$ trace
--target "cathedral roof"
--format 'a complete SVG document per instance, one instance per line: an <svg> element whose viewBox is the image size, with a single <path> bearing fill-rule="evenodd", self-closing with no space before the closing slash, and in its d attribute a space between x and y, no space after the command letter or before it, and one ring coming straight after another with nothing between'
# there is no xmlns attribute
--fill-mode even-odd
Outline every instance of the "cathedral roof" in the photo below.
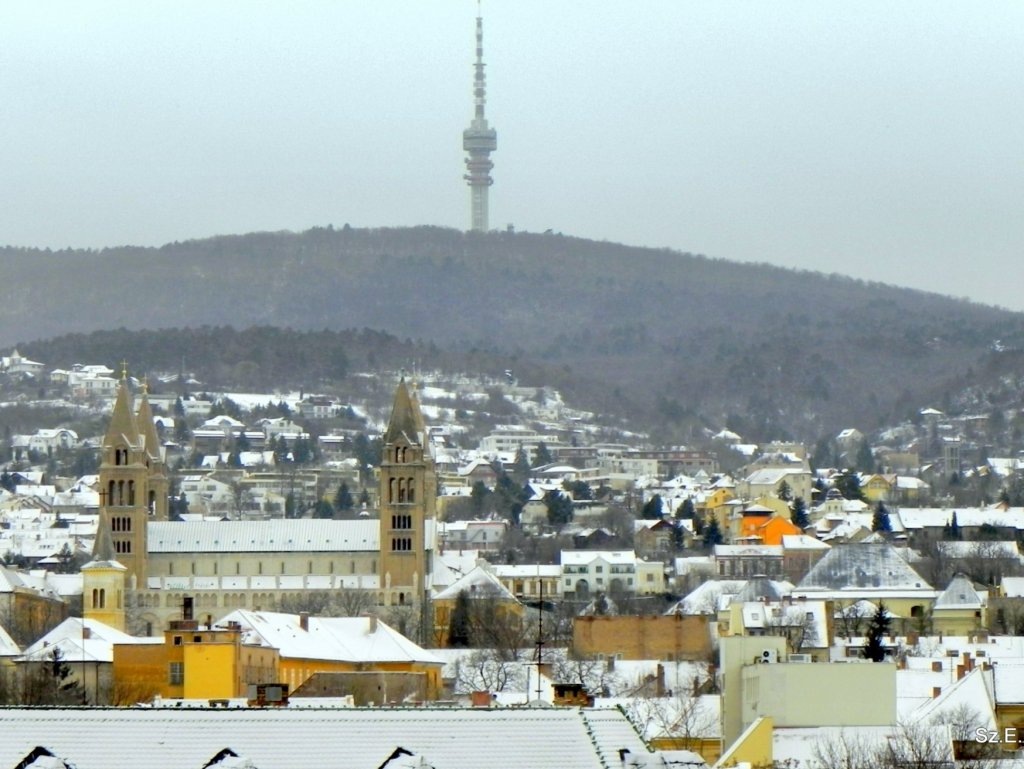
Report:
<svg viewBox="0 0 1024 769"><path fill-rule="evenodd" d="M379 550L380 525L378 520L282 519L262 521L195 521L177 522L149 521L147 531L148 549L150 553L279 552L363 552Z"/></svg>
<svg viewBox="0 0 1024 769"><path fill-rule="evenodd" d="M393 408L384 437L384 444L392 443L404 434L408 441L415 444L421 443L426 431L425 424L418 401L410 392L403 377L397 386Z"/></svg>
<svg viewBox="0 0 1024 769"><path fill-rule="evenodd" d="M139 444L139 433L133 409L132 398L126 379L121 379L110 423L104 441L104 446L125 441L134 446Z"/></svg>

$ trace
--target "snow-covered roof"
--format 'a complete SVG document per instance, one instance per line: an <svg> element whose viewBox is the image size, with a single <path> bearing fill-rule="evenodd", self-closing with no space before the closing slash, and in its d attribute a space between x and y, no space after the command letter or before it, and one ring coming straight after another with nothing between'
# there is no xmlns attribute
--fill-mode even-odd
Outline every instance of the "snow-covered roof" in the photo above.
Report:
<svg viewBox="0 0 1024 769"><path fill-rule="evenodd" d="M587 565L599 559L611 564L632 564L636 562L637 558L634 551L596 551L574 550L561 550L561 565Z"/></svg>
<svg viewBox="0 0 1024 769"><path fill-rule="evenodd" d="M140 638L129 635L96 620L70 617L25 649L22 655L22 660L42 661L50 659L54 649L60 649L65 662L90 662L113 663L113 644L162 643L162 638Z"/></svg>
<svg viewBox="0 0 1024 769"><path fill-rule="evenodd" d="M242 629L244 641L278 649L282 658L293 658L355 662L416 662L441 665L441 660L380 621L370 617L306 617L307 629L303 629L299 615L272 612L236 610L215 623L217 627L225 627L228 622L238 622Z"/></svg>
<svg viewBox="0 0 1024 769"><path fill-rule="evenodd" d="M356 767L380 767L399 747L440 769L593 769L620 765L619 750L647 756L648 750L623 713L617 709L467 709L445 708L390 709L353 708L345 709L65 709L7 709L0 712L0 766L14 767L39 744L81 769L163 769L167 767L202 768L229 746L233 753L257 766L278 769L306 769L332 764Z"/></svg>
<svg viewBox="0 0 1024 769"><path fill-rule="evenodd" d="M437 600L455 599L463 590L471 597L485 597L516 602L515 597L501 583L488 566L479 565L442 591L433 597Z"/></svg>

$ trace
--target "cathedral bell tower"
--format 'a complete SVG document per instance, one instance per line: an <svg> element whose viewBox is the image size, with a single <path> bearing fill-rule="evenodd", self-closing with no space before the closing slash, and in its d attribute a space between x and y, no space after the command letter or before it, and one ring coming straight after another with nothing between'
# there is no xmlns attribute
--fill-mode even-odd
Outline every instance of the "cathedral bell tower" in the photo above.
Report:
<svg viewBox="0 0 1024 769"><path fill-rule="evenodd" d="M383 439L383 454L380 470L379 506L380 512L380 584L384 606L413 605L423 608L429 600L432 578L432 562L436 538L436 473L430 443L417 399L410 392L404 378L399 382L389 423Z"/></svg>
<svg viewBox="0 0 1024 769"><path fill-rule="evenodd" d="M100 485L100 527L106 527L112 548L112 556L127 568L129 589L145 587L147 574L147 527L151 506L155 512L158 503L150 492L151 458L146 446L145 431L139 430L125 371L123 371L109 427L102 443L99 473ZM96 553L96 557L105 556L100 560L106 560L106 554ZM97 535L97 548L103 537ZM166 491L162 501L166 507Z"/></svg>

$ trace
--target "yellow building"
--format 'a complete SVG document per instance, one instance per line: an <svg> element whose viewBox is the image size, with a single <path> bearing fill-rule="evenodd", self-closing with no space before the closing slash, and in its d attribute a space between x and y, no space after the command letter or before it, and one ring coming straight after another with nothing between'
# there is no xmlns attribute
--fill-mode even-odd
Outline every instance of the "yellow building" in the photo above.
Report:
<svg viewBox="0 0 1024 769"><path fill-rule="evenodd" d="M157 695L169 699L227 699L247 696L248 685L278 681L279 657L277 650L245 641L240 626L232 625L210 629L191 619L171 621L162 638L149 639L151 643L115 644L113 664L115 703L120 704L147 701Z"/></svg>
<svg viewBox="0 0 1024 769"><path fill-rule="evenodd" d="M114 652L115 689L121 703L144 700L158 694L165 698L220 699L246 696L250 684L285 684L292 693L317 673L372 672L422 673L428 700L440 697L443 662L373 617L343 618L321 618L278 613L238 610L210 629L193 619L174 620L161 638L147 644L116 645Z"/></svg>

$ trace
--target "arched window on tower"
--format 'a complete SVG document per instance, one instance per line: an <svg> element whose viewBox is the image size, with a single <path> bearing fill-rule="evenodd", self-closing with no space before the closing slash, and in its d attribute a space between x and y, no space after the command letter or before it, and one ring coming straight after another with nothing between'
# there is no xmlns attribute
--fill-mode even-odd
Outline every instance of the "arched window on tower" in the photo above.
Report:
<svg viewBox="0 0 1024 769"><path fill-rule="evenodd" d="M147 506L150 514L153 514L155 512L155 508L156 494L154 490L149 490L149 496Z"/></svg>
<svg viewBox="0 0 1024 769"><path fill-rule="evenodd" d="M105 589L100 588L99 593L99 608L105 608Z"/></svg>
<svg viewBox="0 0 1024 769"><path fill-rule="evenodd" d="M389 479L388 502L393 503L396 498L395 490L396 484L396 479L394 478Z"/></svg>
<svg viewBox="0 0 1024 769"><path fill-rule="evenodd" d="M397 483L398 485L398 503L406 503L406 488L404 479L398 479Z"/></svg>
<svg viewBox="0 0 1024 769"><path fill-rule="evenodd" d="M406 481L406 486L407 490L406 495L407 502L411 503L415 503L414 483L414 479L409 477Z"/></svg>
<svg viewBox="0 0 1024 769"><path fill-rule="evenodd" d="M116 504L119 506L124 506L125 495L124 482L125 481L121 480L117 482L117 500Z"/></svg>
<svg viewBox="0 0 1024 769"><path fill-rule="evenodd" d="M108 487L106 499L106 504L111 506L115 504L115 481L112 480L108 482Z"/></svg>
<svg viewBox="0 0 1024 769"><path fill-rule="evenodd" d="M98 596L99 592L97 588L93 588L92 593L92 608L99 608L98 601Z"/></svg>
<svg viewBox="0 0 1024 769"><path fill-rule="evenodd" d="M132 480L128 480L128 506L135 506L135 482Z"/></svg>

